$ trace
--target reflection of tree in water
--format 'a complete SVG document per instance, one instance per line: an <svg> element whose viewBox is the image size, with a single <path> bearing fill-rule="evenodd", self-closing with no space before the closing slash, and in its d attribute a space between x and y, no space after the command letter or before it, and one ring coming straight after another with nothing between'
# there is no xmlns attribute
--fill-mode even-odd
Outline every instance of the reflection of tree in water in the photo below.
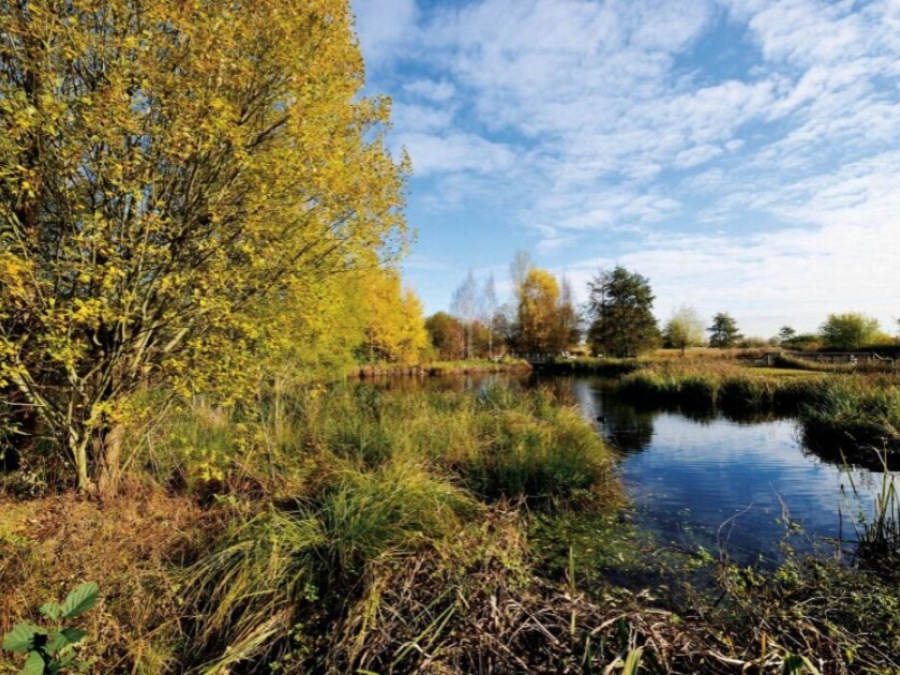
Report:
<svg viewBox="0 0 900 675"><path fill-rule="evenodd" d="M800 442L805 453L814 455L826 463L842 467L864 468L877 472L883 471L886 462L888 471L900 471L900 452L889 452L870 443L855 438L849 432L827 431L801 426L799 436Z"/></svg>
<svg viewBox="0 0 900 675"><path fill-rule="evenodd" d="M604 438L617 449L626 453L637 453L647 448L651 441L654 431L654 420L658 412L641 410L622 402L601 385L591 387L591 392L598 421L601 425Z"/></svg>

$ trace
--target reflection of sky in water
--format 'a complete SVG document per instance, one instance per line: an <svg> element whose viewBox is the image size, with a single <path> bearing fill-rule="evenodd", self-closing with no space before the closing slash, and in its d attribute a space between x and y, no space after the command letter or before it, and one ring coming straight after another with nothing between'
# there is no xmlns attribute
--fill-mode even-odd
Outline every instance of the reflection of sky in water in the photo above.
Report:
<svg viewBox="0 0 900 675"><path fill-rule="evenodd" d="M659 532L667 540L686 545L702 545L715 551L721 544L731 556L748 562L759 555L776 556L785 528L776 522L785 510L813 538L840 536L840 510L843 514L843 538L854 539L853 525L862 507L869 514L881 477L865 469L852 469L852 479L861 498L855 498L845 471L802 451L794 422L785 420L742 425L719 418L700 423L676 413L638 413L620 403L589 380L574 381L574 393L579 404L592 419L602 414L604 435L627 440L630 434L640 436L639 444L620 444L628 449L619 469L636 508L638 521ZM794 548L809 549L809 540L792 538Z"/></svg>

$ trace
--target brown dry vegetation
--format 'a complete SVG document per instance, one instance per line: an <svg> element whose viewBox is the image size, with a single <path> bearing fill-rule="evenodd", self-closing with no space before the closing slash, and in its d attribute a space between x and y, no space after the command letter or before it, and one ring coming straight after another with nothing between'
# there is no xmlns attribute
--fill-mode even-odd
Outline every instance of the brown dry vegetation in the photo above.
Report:
<svg viewBox="0 0 900 675"><path fill-rule="evenodd" d="M0 496L0 631L7 631L20 620L42 623L36 609L50 598L61 600L74 586L83 581L96 581L102 588L100 607L80 619L89 636L83 654L100 663L95 672L126 672L134 663L142 663L153 672L152 662L165 654L160 648L173 643L179 632L179 591L176 572L205 553L212 536L221 523L217 512L202 509L188 496L169 496L159 488L132 485L128 497L103 504L72 493L25 501ZM13 672L9 653L0 653L0 672Z"/></svg>

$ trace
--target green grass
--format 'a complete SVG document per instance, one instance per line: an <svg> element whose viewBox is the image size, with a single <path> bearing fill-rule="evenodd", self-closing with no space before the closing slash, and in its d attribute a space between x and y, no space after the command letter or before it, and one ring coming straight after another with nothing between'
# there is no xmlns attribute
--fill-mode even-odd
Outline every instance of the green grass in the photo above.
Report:
<svg viewBox="0 0 900 675"><path fill-rule="evenodd" d="M8 603L23 576L29 589L40 587L57 558L36 567L38 547L29 538L54 526L46 545L65 538L65 578L89 570L128 570L103 575L110 588L89 653L115 659L96 661L94 672L198 673L301 672L602 672L641 665L639 672L779 672L798 655L823 664L824 672L890 672L898 665L900 610L896 580L882 571L896 569L898 505L895 489L885 490L880 514L861 531L857 565L797 560L767 573L694 554L683 569L710 569L708 595L691 587L696 576L680 577L678 559L611 509L623 500L611 470L614 459L589 423L550 390L524 392L497 386L470 393L393 390L389 388L309 386L260 394L256 406L226 409L199 400L157 419L132 463L134 480L155 481L156 509L137 505L123 518L124 501L101 508L72 499L44 515L36 529L27 509L3 509L22 513L0 536L0 546L11 562L0 561L1 601ZM892 418L891 381L832 381L833 390L812 379L784 378L780 385L733 364L706 373L679 362L629 375L636 389L701 407L730 398L735 406L832 404L857 415L852 403L885 389L864 408ZM126 527L131 535L116 556L106 551ZM186 541L176 535L202 519L204 525ZM135 578L146 580L143 595L132 590ZM105 523L78 522L88 513ZM130 623L115 618L131 612Z"/></svg>
<svg viewBox="0 0 900 675"><path fill-rule="evenodd" d="M280 400L264 399L261 408L264 445L250 461L245 443L222 443L222 429L210 429L210 419L228 424L202 407L193 410L196 428L190 430L189 412L180 413L169 438L156 439L155 454L172 456L159 467L182 467L198 454L221 470L220 500L240 498L242 484L258 485L273 498L264 510L254 507L222 536L219 549L192 569L188 582L191 605L201 619L193 629L192 648L212 671L240 664L290 660L299 648L308 667L329 652L322 640L328 625L349 620L350 606L363 597L378 567L444 551L482 522L491 509L514 503L542 510L612 507L620 502L620 491L612 474L613 456L592 428L575 409L560 404L549 391L518 393L499 386L479 392L391 392L368 386L339 386L296 391ZM236 422L234 437L241 438L242 425Z"/></svg>
<svg viewBox="0 0 900 675"><path fill-rule="evenodd" d="M709 362L672 360L652 363L619 379L618 391L622 397L639 407L679 407L686 413L720 410L728 416L738 419L772 413L799 417L807 445L837 461L843 457L877 466L876 450L887 448L892 455L891 466L896 465L900 451L900 380L894 375L792 371L754 367L726 361Z"/></svg>

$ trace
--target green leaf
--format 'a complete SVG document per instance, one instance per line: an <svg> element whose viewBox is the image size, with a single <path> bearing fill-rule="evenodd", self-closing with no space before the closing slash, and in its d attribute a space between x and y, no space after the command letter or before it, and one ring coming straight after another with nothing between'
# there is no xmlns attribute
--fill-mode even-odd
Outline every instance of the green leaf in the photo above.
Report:
<svg viewBox="0 0 900 675"><path fill-rule="evenodd" d="M14 652L20 652L33 651L39 643L43 644L44 641L35 639L41 636L45 639L47 634L44 629L27 623L19 623L9 632L4 635L2 646L3 649Z"/></svg>
<svg viewBox="0 0 900 675"><path fill-rule="evenodd" d="M93 608L96 603L99 588L96 583L92 582L80 585L69 594L62 606L62 618L69 619L77 617Z"/></svg>
<svg viewBox="0 0 900 675"><path fill-rule="evenodd" d="M68 628L61 631L65 636L69 645L74 645L81 641L87 634L87 632L83 630L75 628Z"/></svg>
<svg viewBox="0 0 900 675"><path fill-rule="evenodd" d="M51 655L66 647L69 643L67 638L61 630L51 633L46 649L47 653Z"/></svg>
<svg viewBox="0 0 900 675"><path fill-rule="evenodd" d="M40 613L53 621L59 620L62 610L61 606L53 602L46 603L39 609Z"/></svg>
<svg viewBox="0 0 900 675"><path fill-rule="evenodd" d="M625 661L622 675L637 675L643 653L643 648L636 648L628 653Z"/></svg>
<svg viewBox="0 0 900 675"><path fill-rule="evenodd" d="M20 675L44 675L45 669L45 663L40 653L36 652L32 652L26 660Z"/></svg>

